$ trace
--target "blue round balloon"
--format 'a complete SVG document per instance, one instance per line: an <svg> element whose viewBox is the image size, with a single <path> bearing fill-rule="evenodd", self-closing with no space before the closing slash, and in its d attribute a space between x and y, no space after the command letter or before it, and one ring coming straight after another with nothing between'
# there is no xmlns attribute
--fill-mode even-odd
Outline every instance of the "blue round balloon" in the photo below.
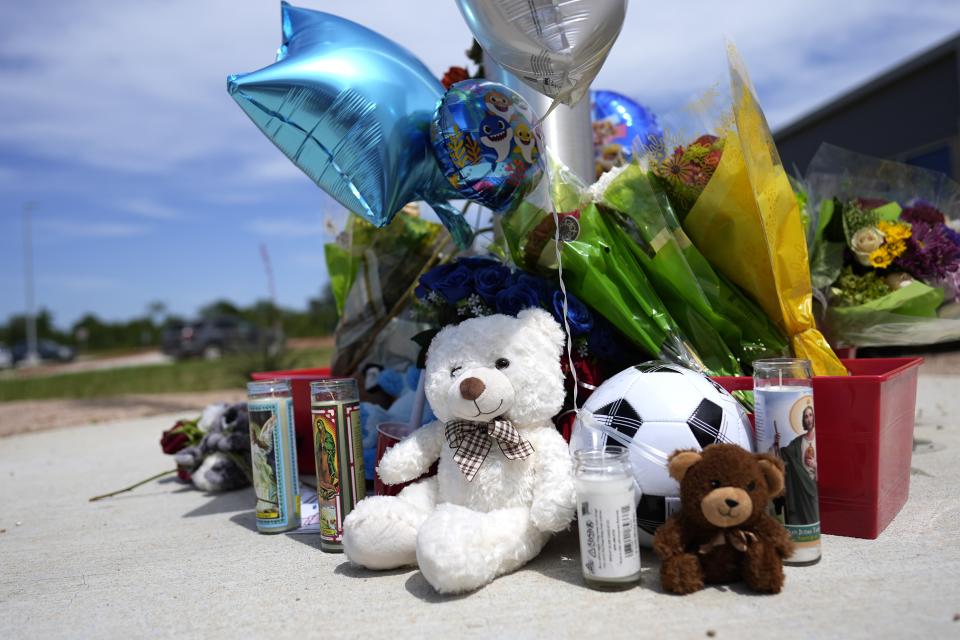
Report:
<svg viewBox="0 0 960 640"><path fill-rule="evenodd" d="M536 117L528 103L516 92L501 84L489 81L470 79L451 85L437 106L431 126L431 139L435 156L450 185L464 197L500 212L508 210L519 204L528 193L536 187L544 172L543 142L534 127Z"/></svg>
<svg viewBox="0 0 960 640"><path fill-rule="evenodd" d="M313 181L344 206L379 227L385 226L406 203L424 199L437 213L460 246L467 246L472 239L472 230L459 212L446 201L457 196L439 170L430 149L428 127L444 88L424 64L403 47L358 24L329 14L282 4L282 44L275 63L257 71L228 77L228 92L266 136Z"/></svg>
<svg viewBox="0 0 960 640"><path fill-rule="evenodd" d="M652 139L662 138L663 132L657 122L655 114L631 99L616 92L601 90L592 90L591 94L594 147L598 174L631 160L635 143L642 147L648 145Z"/></svg>

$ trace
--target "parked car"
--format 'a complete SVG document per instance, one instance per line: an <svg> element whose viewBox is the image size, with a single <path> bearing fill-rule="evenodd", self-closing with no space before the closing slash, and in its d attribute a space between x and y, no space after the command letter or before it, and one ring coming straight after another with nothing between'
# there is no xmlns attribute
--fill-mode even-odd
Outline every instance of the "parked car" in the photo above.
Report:
<svg viewBox="0 0 960 640"><path fill-rule="evenodd" d="M75 359L76 353L75 349L48 339L42 339L37 341L37 354L41 361L56 362L69 362ZM26 341L15 344L10 351L14 365L26 359L28 347Z"/></svg>
<svg viewBox="0 0 960 640"><path fill-rule="evenodd" d="M276 335L272 330L260 328L240 318L224 316L185 323L179 323L168 325L161 334L161 345L164 353L179 358L200 356L206 359L217 359L225 354L232 353L252 352L263 349L275 349L282 337Z"/></svg>
<svg viewBox="0 0 960 640"><path fill-rule="evenodd" d="M12 354L9 349L7 349L5 345L0 344L0 369L6 369L12 367L14 363L13 360Z"/></svg>

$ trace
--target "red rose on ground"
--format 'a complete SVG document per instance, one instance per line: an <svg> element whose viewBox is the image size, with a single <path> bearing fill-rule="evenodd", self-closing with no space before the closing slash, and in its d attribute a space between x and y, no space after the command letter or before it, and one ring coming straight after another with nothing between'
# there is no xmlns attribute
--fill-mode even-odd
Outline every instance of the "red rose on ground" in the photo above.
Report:
<svg viewBox="0 0 960 640"><path fill-rule="evenodd" d="M468 70L462 67L455 66L451 66L445 73L442 78L441 81L445 89L449 89L453 84L470 78Z"/></svg>
<svg viewBox="0 0 960 640"><path fill-rule="evenodd" d="M192 481L192 477L190 471L184 467L178 465L177 470L177 475L178 479L184 482L189 483Z"/></svg>
<svg viewBox="0 0 960 640"><path fill-rule="evenodd" d="M172 455L185 448L189 443L189 437L180 430L183 421L176 423L173 428L163 432L160 442L164 454Z"/></svg>

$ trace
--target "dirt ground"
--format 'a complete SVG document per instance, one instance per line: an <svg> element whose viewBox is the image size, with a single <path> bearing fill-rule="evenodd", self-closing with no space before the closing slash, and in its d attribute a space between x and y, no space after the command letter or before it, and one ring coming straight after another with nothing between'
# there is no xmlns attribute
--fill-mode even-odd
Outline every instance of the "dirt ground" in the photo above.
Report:
<svg viewBox="0 0 960 640"><path fill-rule="evenodd" d="M140 394L105 398L54 400L31 400L2 403L0 414L0 437L27 432L40 431L76 425L137 418L169 413L194 411L198 413L207 405L217 402L238 402L246 399L243 389L176 394ZM925 363L920 371L925 374L960 374L960 350L936 353L924 353ZM889 353L889 357L904 355L900 353Z"/></svg>
<svg viewBox="0 0 960 640"><path fill-rule="evenodd" d="M247 399L243 389L192 393L164 394L142 394L90 399L28 400L3 403L0 413L0 437L21 433L39 431L84 424L107 422L170 413L195 411L198 415L206 405L218 402L238 402Z"/></svg>

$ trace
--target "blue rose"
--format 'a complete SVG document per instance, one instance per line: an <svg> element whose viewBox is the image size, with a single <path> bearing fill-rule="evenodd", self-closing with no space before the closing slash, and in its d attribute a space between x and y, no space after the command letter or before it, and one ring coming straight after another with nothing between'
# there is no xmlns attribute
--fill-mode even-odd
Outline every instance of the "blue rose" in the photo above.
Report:
<svg viewBox="0 0 960 640"><path fill-rule="evenodd" d="M572 336L577 336L589 333L594 325L593 317L588 307L568 291L567 296L567 319ZM559 289L553 292L552 301L552 311L554 316L561 325L563 325L563 292Z"/></svg>
<svg viewBox="0 0 960 640"><path fill-rule="evenodd" d="M623 355L614 329L608 322L601 318L597 318L592 329L587 337L587 341L588 348L591 354L598 358L609 360L616 360Z"/></svg>
<svg viewBox="0 0 960 640"><path fill-rule="evenodd" d="M474 283L476 291L488 306L494 306L497 295L508 286L511 274L510 269L503 265L498 263L474 270Z"/></svg>
<svg viewBox="0 0 960 640"><path fill-rule="evenodd" d="M457 263L465 266L473 270L476 270L488 267L492 265L497 265L501 264L498 260L492 257L478 256L474 256L470 257L466 257L457 259Z"/></svg>
<svg viewBox="0 0 960 640"><path fill-rule="evenodd" d="M496 296L496 307L498 312L509 315L516 315L522 310L526 308L540 306L540 300L538 294L530 288L518 283L500 291Z"/></svg>
<svg viewBox="0 0 960 640"><path fill-rule="evenodd" d="M515 272L512 279L514 284L532 290L537 297L538 302L535 306L539 306L548 299L547 290L547 282L542 278L522 272Z"/></svg>
<svg viewBox="0 0 960 640"><path fill-rule="evenodd" d="M419 289L425 297L427 290L438 292L449 304L454 304L472 294L473 272L465 266L455 263L448 263L434 268L421 276Z"/></svg>

